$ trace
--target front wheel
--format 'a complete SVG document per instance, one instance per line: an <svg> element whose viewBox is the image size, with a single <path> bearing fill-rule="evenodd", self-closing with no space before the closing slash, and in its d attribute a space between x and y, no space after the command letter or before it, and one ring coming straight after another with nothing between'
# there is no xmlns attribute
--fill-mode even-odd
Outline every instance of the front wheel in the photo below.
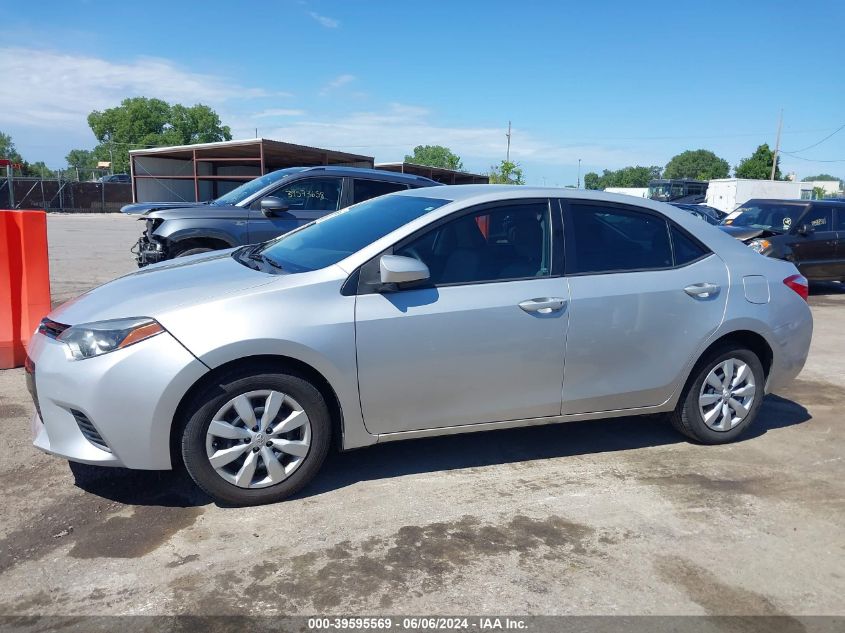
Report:
<svg viewBox="0 0 845 633"><path fill-rule="evenodd" d="M276 502L294 494L311 481L323 463L329 448L331 432L330 414L321 393L309 382L296 374L235 372L224 377L197 394L189 408L190 413L182 435L182 455L186 468L197 485L216 500L230 505L245 506Z"/></svg>
<svg viewBox="0 0 845 633"><path fill-rule="evenodd" d="M733 441L746 431L756 418L764 395L765 375L761 361L753 351L743 348L728 347L713 351L697 365L674 412L669 416L673 426L681 433L692 439L705 444L721 444Z"/></svg>

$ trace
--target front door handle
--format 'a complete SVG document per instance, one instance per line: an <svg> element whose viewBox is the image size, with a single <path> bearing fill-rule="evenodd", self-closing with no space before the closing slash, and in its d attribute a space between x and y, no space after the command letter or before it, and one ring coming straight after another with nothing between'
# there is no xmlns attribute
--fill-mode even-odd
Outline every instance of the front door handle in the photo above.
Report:
<svg viewBox="0 0 845 633"><path fill-rule="evenodd" d="M720 287L716 284L704 282L691 285L684 288L684 291L689 295L695 297L708 298L719 293Z"/></svg>
<svg viewBox="0 0 845 633"><path fill-rule="evenodd" d="M566 304L566 300L560 298L550 297L544 298L536 298L524 301L518 304L523 311L531 313L547 314L561 310Z"/></svg>

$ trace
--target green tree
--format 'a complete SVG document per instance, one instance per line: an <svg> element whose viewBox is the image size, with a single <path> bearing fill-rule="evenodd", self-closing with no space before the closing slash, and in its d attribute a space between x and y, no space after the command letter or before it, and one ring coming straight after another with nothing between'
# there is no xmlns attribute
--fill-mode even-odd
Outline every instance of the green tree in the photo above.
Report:
<svg viewBox="0 0 845 633"><path fill-rule="evenodd" d="M56 172L48 168L43 161L39 161L32 163L24 163L24 167L23 171L25 176L35 177L45 179L51 179L56 177Z"/></svg>
<svg viewBox="0 0 845 633"><path fill-rule="evenodd" d="M73 149L65 157L67 168L75 177L76 173L82 174L96 169L97 160L92 151L81 149Z"/></svg>
<svg viewBox="0 0 845 633"><path fill-rule="evenodd" d="M462 171L464 168L460 157L453 153L449 148L438 145L418 145L413 150L413 154L405 155L404 162Z"/></svg>
<svg viewBox="0 0 845 633"><path fill-rule="evenodd" d="M22 157L17 151L11 136L0 131L0 158L4 158L16 163L22 163L23 161Z"/></svg>
<svg viewBox="0 0 845 633"><path fill-rule="evenodd" d="M767 180L771 177L772 166L774 158L774 154L767 144L763 144L757 147L753 155L741 160L739 164L735 169L735 176L738 178ZM779 166L780 160L778 157L778 165L775 170L775 180L783 180Z"/></svg>
<svg viewBox="0 0 845 633"><path fill-rule="evenodd" d="M656 166L644 167L646 166L630 166L614 171L604 169L601 176L594 172L590 172L585 175L584 180L585 188L590 189L605 189L609 187L647 187L650 181L660 177L661 171L660 167Z"/></svg>
<svg viewBox="0 0 845 633"><path fill-rule="evenodd" d="M825 189L822 187L813 187L812 198L818 200L824 199L827 195Z"/></svg>
<svg viewBox="0 0 845 633"><path fill-rule="evenodd" d="M667 164L663 172L663 177L671 179L688 178L707 181L719 178L728 178L730 170L730 164L707 149L685 151L673 157Z"/></svg>
<svg viewBox="0 0 845 633"><path fill-rule="evenodd" d="M140 97L123 99L120 106L100 111L93 111L88 117L88 123L99 143L92 152L96 161L111 161L113 172L127 172L129 168L129 150L147 147L187 144L231 140L231 131L228 126L222 125L218 115L210 107L200 104L188 107L177 104L171 105L159 99Z"/></svg>
<svg viewBox="0 0 845 633"><path fill-rule="evenodd" d="M500 164L492 166L488 174L490 183L496 184L525 185L523 169L518 164L512 161L502 160Z"/></svg>

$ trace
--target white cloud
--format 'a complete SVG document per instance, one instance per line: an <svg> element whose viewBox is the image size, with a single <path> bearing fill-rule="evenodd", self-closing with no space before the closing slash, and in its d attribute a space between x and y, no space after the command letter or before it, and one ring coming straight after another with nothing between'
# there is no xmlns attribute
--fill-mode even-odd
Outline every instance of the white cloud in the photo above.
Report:
<svg viewBox="0 0 845 633"><path fill-rule="evenodd" d="M280 95L276 92L272 95L263 89L244 87L224 77L184 70L167 59L142 57L126 62L113 62L97 57L18 47L0 47L0 122L41 127L72 128L87 128L86 117L93 110L116 106L124 98L132 96L148 96L188 105L201 102L215 106L233 99L246 99Z"/></svg>
<svg viewBox="0 0 845 633"><path fill-rule="evenodd" d="M320 92L322 96L332 91L354 82L357 78L351 74L341 74L326 84Z"/></svg>
<svg viewBox="0 0 845 633"><path fill-rule="evenodd" d="M433 122L431 111L422 107L391 102L384 110L357 112L335 118L312 118L262 130L262 136L290 142L342 150L376 157L377 162L399 161L418 144L435 144L447 146L464 158L464 164L485 171L491 165L504 158L506 146L505 127L458 127L439 125ZM514 128L511 155L512 160L560 166L574 166L580 157L584 165L597 164L609 166L620 166L642 160L642 151L591 144L559 145L518 128ZM234 129L234 133L249 136L249 130Z"/></svg>
<svg viewBox="0 0 845 633"><path fill-rule="evenodd" d="M262 118L285 117L293 117L305 115L305 110L298 109L270 108L271 109L266 109L252 115L253 118Z"/></svg>
<svg viewBox="0 0 845 633"><path fill-rule="evenodd" d="M321 15L313 11L309 12L310 16L325 28L338 28L340 25L340 21L326 16Z"/></svg>

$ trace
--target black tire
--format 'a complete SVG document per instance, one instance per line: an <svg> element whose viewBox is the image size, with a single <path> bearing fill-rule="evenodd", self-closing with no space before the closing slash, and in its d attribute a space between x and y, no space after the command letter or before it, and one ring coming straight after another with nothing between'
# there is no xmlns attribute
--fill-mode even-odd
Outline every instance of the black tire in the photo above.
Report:
<svg viewBox="0 0 845 633"><path fill-rule="evenodd" d="M761 361L753 351L737 346L727 345L714 350L696 364L675 409L668 417L676 430L691 439L703 444L722 444L734 441L749 429L756 418L764 396L765 374ZM734 358L745 362L752 371L756 388L754 399L745 418L730 430L720 431L712 429L705 423L699 407L699 396L703 384L711 370L730 358Z"/></svg>
<svg viewBox="0 0 845 633"><path fill-rule="evenodd" d="M189 256L203 253L210 252L215 249L207 247L199 247L195 248L189 248L185 250L181 251L177 251L173 257L176 258Z"/></svg>
<svg viewBox="0 0 845 633"><path fill-rule="evenodd" d="M304 378L294 373L277 373L277 368L266 368L231 371L197 393L186 408L186 418L181 438L181 452L185 467L196 484L214 499L226 505L249 506L278 502L296 493L311 481L322 465L331 443L332 426L329 410L319 390ZM296 400L307 414L311 427L311 441L309 450L301 463L287 478L276 484L261 488L243 488L227 481L217 473L209 461L206 449L206 435L213 417L225 404L238 395L256 390L276 390Z"/></svg>

